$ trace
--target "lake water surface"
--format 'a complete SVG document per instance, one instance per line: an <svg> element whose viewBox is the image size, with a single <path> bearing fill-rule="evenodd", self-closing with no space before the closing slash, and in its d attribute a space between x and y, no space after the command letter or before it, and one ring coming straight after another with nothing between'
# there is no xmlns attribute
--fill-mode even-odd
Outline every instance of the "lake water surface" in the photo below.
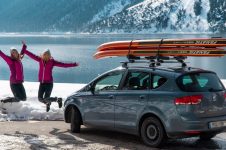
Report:
<svg viewBox="0 0 226 150"><path fill-rule="evenodd" d="M78 83L86 83L88 82L98 75L110 69L112 69L120 65L120 61L124 61L124 58L113 58L98 60L96 60L92 57L96 50L97 46L105 42L121 40L149 39L154 38L194 38L217 37L225 37L225 35L197 34L172 34L168 35L164 34L144 34L146 35L116 34L108 35L104 34L96 35L74 34L65 35L63 34L20 34L0 34L0 49L6 53L9 54L10 47L15 47L20 50L21 48L21 40L26 40L28 47L28 49L38 55L39 55L46 49L50 49L53 57L57 60L69 62L74 61L79 62L80 66L76 68L69 68L67 69L54 67L54 78L55 82ZM221 58L189 58L189 66L199 67L217 72L220 77L226 79L226 56ZM37 81L38 71L38 63L34 61L27 57L26 56L23 60L25 76L25 81ZM8 67L4 61L0 58L0 80L9 80L9 71Z"/></svg>

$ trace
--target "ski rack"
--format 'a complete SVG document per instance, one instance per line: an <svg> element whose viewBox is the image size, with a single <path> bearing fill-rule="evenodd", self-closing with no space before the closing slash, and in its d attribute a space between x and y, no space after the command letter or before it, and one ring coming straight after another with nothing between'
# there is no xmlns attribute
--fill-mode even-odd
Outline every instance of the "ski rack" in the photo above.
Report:
<svg viewBox="0 0 226 150"><path fill-rule="evenodd" d="M128 57L127 55L128 61L124 62L120 62L122 63L122 67L127 68L128 66L128 64L143 63L149 64L149 67L153 68L154 67L161 66L161 64L166 63L180 63L182 67L183 68L187 66L186 61L185 63L185 59L187 59L187 57L183 56L167 57L157 55L159 56L142 57L140 57L129 55Z"/></svg>

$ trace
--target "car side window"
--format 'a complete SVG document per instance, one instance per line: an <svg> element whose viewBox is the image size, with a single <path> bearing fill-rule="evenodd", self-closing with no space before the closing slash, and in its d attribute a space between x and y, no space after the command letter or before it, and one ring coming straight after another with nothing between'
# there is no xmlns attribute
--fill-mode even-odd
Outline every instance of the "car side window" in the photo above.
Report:
<svg viewBox="0 0 226 150"><path fill-rule="evenodd" d="M118 89L119 85L123 75L123 72L119 72L121 71L117 72L113 72L108 74L102 78L98 81L96 82L95 87L95 92L105 91L116 90Z"/></svg>
<svg viewBox="0 0 226 150"><path fill-rule="evenodd" d="M166 78L159 75L152 75L152 89L155 89L160 87L168 80Z"/></svg>
<svg viewBox="0 0 226 150"><path fill-rule="evenodd" d="M132 72L130 71L127 75L123 88L123 90L145 90L150 89L150 73L146 72L136 71Z"/></svg>
<svg viewBox="0 0 226 150"><path fill-rule="evenodd" d="M183 85L186 85L194 83L193 82L190 76L188 75L186 76L184 76L183 81Z"/></svg>

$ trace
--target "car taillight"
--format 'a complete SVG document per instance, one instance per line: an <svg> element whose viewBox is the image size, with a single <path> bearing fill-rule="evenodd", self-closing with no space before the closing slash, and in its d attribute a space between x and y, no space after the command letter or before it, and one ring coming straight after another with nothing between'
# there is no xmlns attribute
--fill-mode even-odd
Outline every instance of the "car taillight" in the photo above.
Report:
<svg viewBox="0 0 226 150"><path fill-rule="evenodd" d="M226 99L226 92L224 95L225 101Z"/></svg>
<svg viewBox="0 0 226 150"><path fill-rule="evenodd" d="M199 104L202 100L203 96L201 95L194 95L192 96L186 96L178 98L175 99L175 104L178 105L194 105Z"/></svg>

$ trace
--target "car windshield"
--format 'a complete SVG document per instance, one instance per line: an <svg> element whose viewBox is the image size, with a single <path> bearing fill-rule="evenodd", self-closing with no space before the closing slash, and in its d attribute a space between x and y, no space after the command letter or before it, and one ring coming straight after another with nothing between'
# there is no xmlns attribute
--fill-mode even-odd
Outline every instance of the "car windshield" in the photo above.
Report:
<svg viewBox="0 0 226 150"><path fill-rule="evenodd" d="M219 79L216 74L212 73L190 73L192 74L188 74L181 76L177 79L177 83L180 89L187 92L214 92L221 91L225 89L223 85Z"/></svg>

